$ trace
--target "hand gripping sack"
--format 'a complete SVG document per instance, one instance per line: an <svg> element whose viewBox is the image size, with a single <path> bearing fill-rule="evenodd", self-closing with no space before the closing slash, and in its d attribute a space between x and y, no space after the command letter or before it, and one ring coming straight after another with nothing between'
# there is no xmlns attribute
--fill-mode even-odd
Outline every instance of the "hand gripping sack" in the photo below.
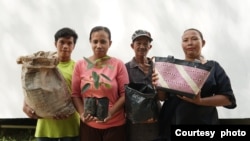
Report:
<svg viewBox="0 0 250 141"><path fill-rule="evenodd" d="M165 91L189 97L189 98L193 98L199 93L201 89L208 77L212 68L212 66L200 63L201 62L191 62L174 58L173 56L169 56L167 57L154 57L155 61L155 71L158 75L159 78L157 86L157 89L165 90Z"/></svg>
<svg viewBox="0 0 250 141"><path fill-rule="evenodd" d="M149 121L147 120L151 120L156 121L158 117L158 105L156 99L156 94L155 90L151 87L147 85L140 83L130 83L126 85L125 86L125 109L127 118L134 124L137 123L145 123Z"/></svg>
<svg viewBox="0 0 250 141"><path fill-rule="evenodd" d="M71 98L70 92L66 83L63 77L57 68L58 60L56 56L56 52L48 52L40 51L31 55L18 57L17 64L22 64L21 80L25 102L33 109L34 109L36 114L40 117L47 118L51 118L56 115L69 115L74 113L75 109L73 104Z"/></svg>

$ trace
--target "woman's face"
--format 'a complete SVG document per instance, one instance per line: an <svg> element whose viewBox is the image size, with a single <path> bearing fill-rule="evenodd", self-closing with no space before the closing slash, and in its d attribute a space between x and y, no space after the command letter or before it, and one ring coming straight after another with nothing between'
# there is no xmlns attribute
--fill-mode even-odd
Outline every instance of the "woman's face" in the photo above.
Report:
<svg viewBox="0 0 250 141"><path fill-rule="evenodd" d="M109 48L111 45L112 41L109 40L109 36L108 33L103 30L99 30L101 31L96 31L91 34L91 38L90 42L94 55L95 58L101 58L107 55L107 52Z"/></svg>
<svg viewBox="0 0 250 141"><path fill-rule="evenodd" d="M188 30L186 31L185 31L182 37L182 47L185 54L186 61L187 60L189 60L200 59L202 47L203 47L205 43L204 39L203 41L200 35L197 31L193 30Z"/></svg>

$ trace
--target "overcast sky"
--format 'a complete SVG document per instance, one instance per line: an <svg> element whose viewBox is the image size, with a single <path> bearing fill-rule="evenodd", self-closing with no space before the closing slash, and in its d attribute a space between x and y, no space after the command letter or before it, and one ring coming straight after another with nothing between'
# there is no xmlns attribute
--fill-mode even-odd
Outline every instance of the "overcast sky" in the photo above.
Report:
<svg viewBox="0 0 250 141"><path fill-rule="evenodd" d="M249 60L250 46L249 42L250 32L250 18L247 14L250 8L250 0L244 0L235 1L229 0L118 0L110 0L106 1L102 0L0 0L0 47L2 50L2 55L0 55L0 65L2 66L0 70L0 108L1 106L0 118L13 118L26 117L22 111L23 95L21 85L21 66L16 64L16 60L19 56L31 54L40 50L47 51L54 51L54 34L59 28L66 27L70 27L76 30L79 36L73 55L74 60L80 59L84 56L90 56L92 53L88 40L91 28L97 25L101 25L109 27L111 31L113 43L109 51L109 55L120 58L125 62L129 61L133 57L133 52L130 46L132 33L138 29L144 29L150 31L154 40L152 43L153 47L148 56L162 56L173 55L177 58L182 58L184 57L181 47L181 36L184 30L191 27L199 29L204 35L206 43L202 53L209 60L214 60L218 61L230 77L232 85L237 100L238 108L231 110L223 108L219 108L219 116L222 118L250 118L250 113L248 109L250 98L250 69Z"/></svg>

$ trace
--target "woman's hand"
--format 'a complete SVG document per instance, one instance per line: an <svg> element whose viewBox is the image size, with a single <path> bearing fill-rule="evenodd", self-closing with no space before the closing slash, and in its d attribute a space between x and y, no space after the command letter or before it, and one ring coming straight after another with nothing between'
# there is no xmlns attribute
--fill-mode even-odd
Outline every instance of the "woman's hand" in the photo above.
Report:
<svg viewBox="0 0 250 141"><path fill-rule="evenodd" d="M202 97L202 99L199 92L193 99L183 96L177 96L181 99L197 105L208 106L227 106L232 104L228 97L222 94L217 94L212 96L206 97Z"/></svg>
<svg viewBox="0 0 250 141"><path fill-rule="evenodd" d="M193 103L199 105L201 105L202 101L201 97L200 96L200 92L193 98L187 98L189 97L177 95L179 98L188 102Z"/></svg>
<svg viewBox="0 0 250 141"><path fill-rule="evenodd" d="M98 120L97 118L96 122L99 123L104 123L108 121L110 119L111 119L112 116L110 112L108 112L108 116L103 120Z"/></svg>
<svg viewBox="0 0 250 141"><path fill-rule="evenodd" d="M83 112L80 116L82 122L85 123L92 121L96 121L97 120L96 117L92 116L89 114L86 116L85 117Z"/></svg>

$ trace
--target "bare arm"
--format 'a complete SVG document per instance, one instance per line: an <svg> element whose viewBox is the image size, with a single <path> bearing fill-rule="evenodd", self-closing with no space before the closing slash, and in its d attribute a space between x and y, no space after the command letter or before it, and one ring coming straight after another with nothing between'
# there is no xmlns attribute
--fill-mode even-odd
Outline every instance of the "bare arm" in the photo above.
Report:
<svg viewBox="0 0 250 141"><path fill-rule="evenodd" d="M110 110L109 109L108 116L103 120L105 121L97 121L100 122L106 122L115 114L122 108L124 107L125 100L125 96L121 96L116 102Z"/></svg>
<svg viewBox="0 0 250 141"><path fill-rule="evenodd" d="M84 112L82 98L78 97L72 97L73 102L76 109L79 114L82 114Z"/></svg>
<svg viewBox="0 0 250 141"><path fill-rule="evenodd" d="M182 97L180 96L178 97L184 100L198 105L207 106L227 106L232 104L228 97L224 95L220 94L222 95L218 94L213 96L201 98L199 93L194 99L186 98L188 97Z"/></svg>
<svg viewBox="0 0 250 141"><path fill-rule="evenodd" d="M109 113L111 116L115 114L116 113L118 112L116 111L120 111L120 109L124 107L125 100L125 96L121 96L113 106L110 110Z"/></svg>

